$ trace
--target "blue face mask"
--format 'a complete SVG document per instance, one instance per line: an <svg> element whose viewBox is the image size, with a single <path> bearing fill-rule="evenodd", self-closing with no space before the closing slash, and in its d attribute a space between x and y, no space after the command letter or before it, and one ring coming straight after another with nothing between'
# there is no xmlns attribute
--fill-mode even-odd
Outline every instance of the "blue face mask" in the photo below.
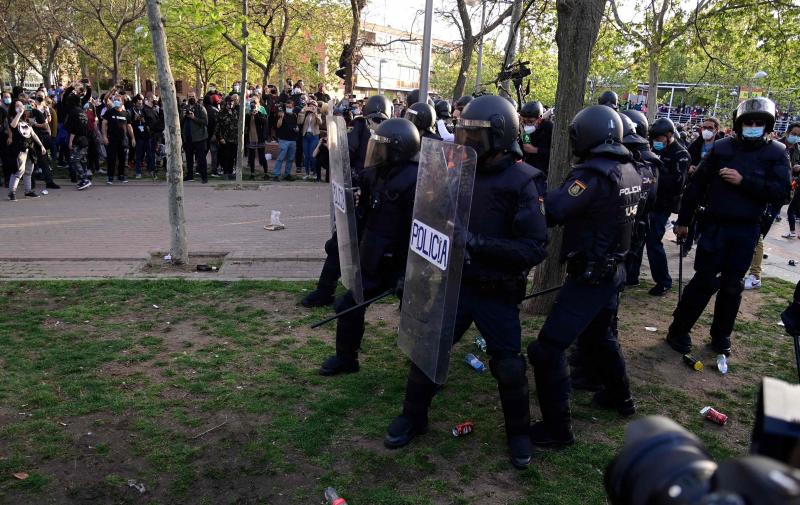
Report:
<svg viewBox="0 0 800 505"><path fill-rule="evenodd" d="M764 126L760 127L742 127L742 135L744 138L753 139L763 137L764 133Z"/></svg>
<svg viewBox="0 0 800 505"><path fill-rule="evenodd" d="M800 142L800 136L794 135L790 135L787 137L787 141L791 144L795 144L799 142Z"/></svg>
<svg viewBox="0 0 800 505"><path fill-rule="evenodd" d="M665 142L653 141L653 149L657 151L663 150L665 147Z"/></svg>
<svg viewBox="0 0 800 505"><path fill-rule="evenodd" d="M3 98L3 103L7 105L10 105L12 101L11 98Z"/></svg>
<svg viewBox="0 0 800 505"><path fill-rule="evenodd" d="M117 100L114 100L112 103L114 108L118 108L121 107L122 104L121 101Z"/></svg>

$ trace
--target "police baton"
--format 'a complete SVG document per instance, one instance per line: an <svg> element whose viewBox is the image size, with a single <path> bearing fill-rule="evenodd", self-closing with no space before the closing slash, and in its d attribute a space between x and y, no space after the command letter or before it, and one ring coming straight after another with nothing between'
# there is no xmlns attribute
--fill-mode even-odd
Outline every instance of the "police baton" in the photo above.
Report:
<svg viewBox="0 0 800 505"><path fill-rule="evenodd" d="M334 320L344 315L363 307L394 294L395 289L391 289L384 292L379 295L347 309L333 315L325 319L311 325L311 329L316 328Z"/></svg>
<svg viewBox="0 0 800 505"><path fill-rule="evenodd" d="M684 238L678 238L679 252L679 268L678 291L678 300L680 303L682 296L683 272L683 263L684 253L683 255L684 247Z"/></svg>
<svg viewBox="0 0 800 505"><path fill-rule="evenodd" d="M557 286L545 289L540 291L534 292L524 297L523 300L525 300L533 298L553 292L558 290L562 288L564 284Z"/></svg>

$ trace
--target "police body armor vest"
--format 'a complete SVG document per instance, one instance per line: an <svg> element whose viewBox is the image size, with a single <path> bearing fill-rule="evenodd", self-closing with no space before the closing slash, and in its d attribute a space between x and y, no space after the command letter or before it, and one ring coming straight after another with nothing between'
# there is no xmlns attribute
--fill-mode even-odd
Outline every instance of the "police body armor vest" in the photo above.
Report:
<svg viewBox="0 0 800 505"><path fill-rule="evenodd" d="M393 268L405 267L411 223L418 168L416 163L408 162L393 168L382 174L375 174L374 180L369 186L366 196L368 200L363 235L360 239L360 253L363 271L365 276L377 274L389 257Z"/></svg>
<svg viewBox="0 0 800 505"><path fill-rule="evenodd" d="M527 185L533 183L537 189L537 193L542 197L546 183L546 177L543 172L524 162L517 162L511 155L492 166L478 166L473 191L470 219L468 228L470 232L488 237L502 239L511 239L516 237L514 231L515 227L522 229L528 228L524 222L527 216L520 212L521 198ZM510 279L525 276L527 272L513 271L501 262L482 260L478 258L472 258L469 264L465 264L463 278L473 280L485 280ZM541 212L538 204L535 212Z"/></svg>
<svg viewBox="0 0 800 505"><path fill-rule="evenodd" d="M632 235L642 190L642 179L632 162L622 162L614 159L597 157L587 160L575 168L596 172L610 181L613 198L605 208L605 212L596 212L586 218L579 226L592 235L588 250L584 249L587 261L605 261L611 259L621 261L630 248Z"/></svg>
<svg viewBox="0 0 800 505"><path fill-rule="evenodd" d="M786 157L785 148L780 142L767 141L759 145L748 146L734 138L728 137L715 142L713 152L717 159L719 168L726 167L736 169L742 176L747 177L756 184L762 184L767 176L767 168ZM709 216L721 221L730 221L754 223L760 222L763 213L768 202L756 200L734 185L725 182L714 173L710 178L710 183L707 195L707 212Z"/></svg>

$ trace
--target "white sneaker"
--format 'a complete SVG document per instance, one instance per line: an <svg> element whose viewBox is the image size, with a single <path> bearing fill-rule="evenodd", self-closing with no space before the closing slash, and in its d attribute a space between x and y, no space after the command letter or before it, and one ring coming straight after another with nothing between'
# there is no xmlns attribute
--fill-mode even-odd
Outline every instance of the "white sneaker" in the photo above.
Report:
<svg viewBox="0 0 800 505"><path fill-rule="evenodd" d="M795 232L791 232L791 231L782 235L782 238L792 239L796 239L797 238L797 234Z"/></svg>
<svg viewBox="0 0 800 505"><path fill-rule="evenodd" d="M751 274L745 278L744 287L745 290L759 289L761 286L761 280L753 275Z"/></svg>

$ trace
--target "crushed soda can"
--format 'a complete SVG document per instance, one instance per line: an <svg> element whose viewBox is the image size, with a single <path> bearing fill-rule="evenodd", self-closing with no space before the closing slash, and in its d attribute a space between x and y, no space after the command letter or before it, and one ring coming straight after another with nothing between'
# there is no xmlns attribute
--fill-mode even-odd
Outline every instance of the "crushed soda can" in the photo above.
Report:
<svg viewBox="0 0 800 505"><path fill-rule="evenodd" d="M466 435L470 433L474 430L474 423L471 421L467 421L462 423L457 424L451 429L453 437L458 437Z"/></svg>
<svg viewBox="0 0 800 505"><path fill-rule="evenodd" d="M485 340L481 335L477 335L475 338L474 343L477 349L481 351L482 352L486 352L487 348L487 344Z"/></svg>
<svg viewBox="0 0 800 505"><path fill-rule="evenodd" d="M700 414L706 419L719 425L724 426L728 420L728 416L718 411L710 406L706 406L700 410Z"/></svg>
<svg viewBox="0 0 800 505"><path fill-rule="evenodd" d="M696 371L703 371L703 364L701 361L694 358L688 354L684 354L682 357L683 362Z"/></svg>

